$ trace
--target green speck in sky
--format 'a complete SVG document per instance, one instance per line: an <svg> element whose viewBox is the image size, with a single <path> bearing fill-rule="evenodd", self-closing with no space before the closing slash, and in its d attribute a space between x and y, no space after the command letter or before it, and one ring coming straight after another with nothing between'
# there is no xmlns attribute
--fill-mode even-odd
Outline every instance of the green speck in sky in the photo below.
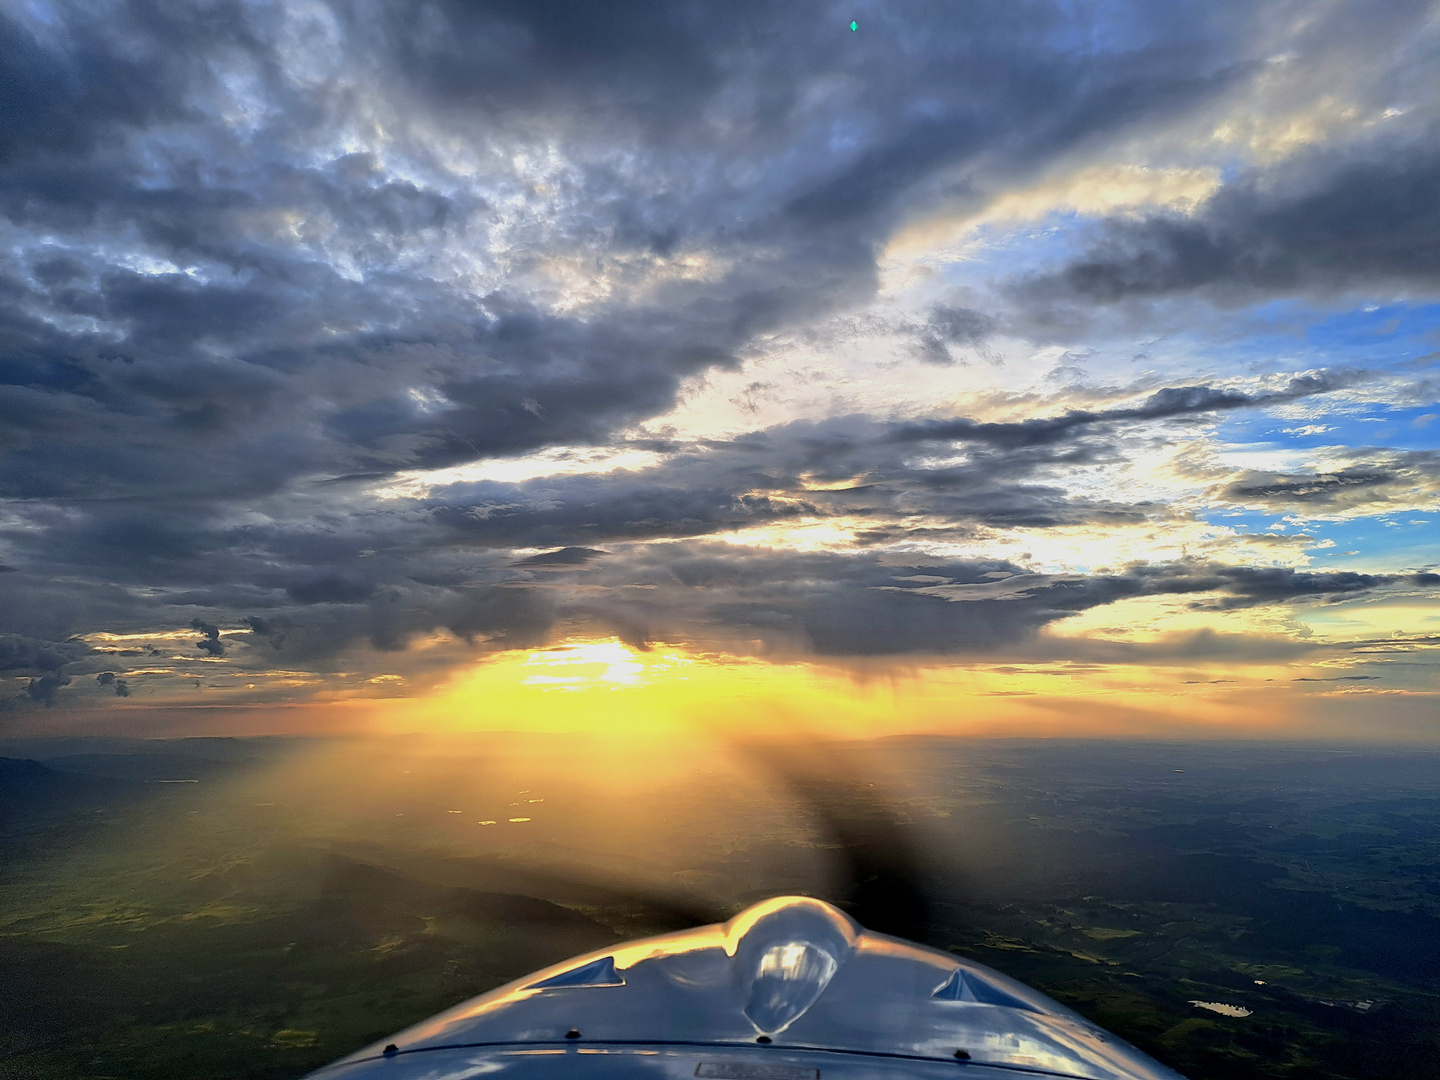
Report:
<svg viewBox="0 0 1440 1080"><path fill-rule="evenodd" d="M858 22L854 20L848 25L852 32L858 31Z"/></svg>

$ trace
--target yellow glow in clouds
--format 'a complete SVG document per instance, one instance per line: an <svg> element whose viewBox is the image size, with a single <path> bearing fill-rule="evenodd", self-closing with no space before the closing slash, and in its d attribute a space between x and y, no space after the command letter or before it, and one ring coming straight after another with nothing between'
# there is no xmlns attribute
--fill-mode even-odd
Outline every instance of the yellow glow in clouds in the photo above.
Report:
<svg viewBox="0 0 1440 1080"><path fill-rule="evenodd" d="M525 676L522 681L527 686L550 687L577 691L598 686L638 686L647 666L637 661L636 654L617 640L568 646L531 653L524 666L555 669L557 673L539 673ZM690 663L671 654L665 658L664 668L676 663Z"/></svg>
<svg viewBox="0 0 1440 1080"><path fill-rule="evenodd" d="M809 733L848 738L916 732L1022 735L1275 735L1292 729L1307 715L1310 692L1289 681L1281 668L1228 673L1221 686L1193 685L1217 675L1192 669L1042 665L923 665L862 679L854 670L811 663L788 663L661 647L643 653L614 640L574 642L542 651L504 653L456 673L449 682L423 698L386 700L375 712L376 728L393 732L519 731L523 732L688 733L715 730L765 736Z"/></svg>
<svg viewBox="0 0 1440 1080"><path fill-rule="evenodd" d="M670 731L715 727L756 729L779 723L801 729L815 722L836 733L861 734L873 731L875 714L894 712L889 693L883 686L869 692L847 675L807 664L790 664L688 652L664 646L642 653L614 639L572 643L540 651L507 653L461 671L426 698L386 701L383 727L396 731L514 730L519 731Z"/></svg>

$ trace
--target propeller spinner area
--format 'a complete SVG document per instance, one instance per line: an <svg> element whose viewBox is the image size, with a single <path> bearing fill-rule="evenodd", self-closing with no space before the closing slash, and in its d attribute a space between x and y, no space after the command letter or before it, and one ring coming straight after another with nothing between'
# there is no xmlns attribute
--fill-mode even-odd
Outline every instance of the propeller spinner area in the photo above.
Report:
<svg viewBox="0 0 1440 1080"><path fill-rule="evenodd" d="M755 904L727 922L637 941L577 958L482 995L310 1075L316 1080L519 1080L559 1076L591 1079L701 1077L747 1080L851 1080L880 1077L949 1077L958 1080L1015 1080L1017 1073L1104 1080L1181 1080L1180 1076L1028 986L974 962L866 930L832 905L807 897L782 897Z"/></svg>

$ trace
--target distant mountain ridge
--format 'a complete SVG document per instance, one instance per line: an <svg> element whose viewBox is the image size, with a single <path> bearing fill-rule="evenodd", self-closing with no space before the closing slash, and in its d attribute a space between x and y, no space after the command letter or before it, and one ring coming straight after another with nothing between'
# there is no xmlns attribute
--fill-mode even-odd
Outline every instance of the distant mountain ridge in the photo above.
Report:
<svg viewBox="0 0 1440 1080"><path fill-rule="evenodd" d="M100 754L115 755L170 755L217 761L254 758L317 741L308 737L266 736L245 737L235 736L165 738L145 738L110 736L56 736L0 739L0 756L30 759L46 762L61 756Z"/></svg>
<svg viewBox="0 0 1440 1080"><path fill-rule="evenodd" d="M171 753L136 752L132 753L77 753L45 759L46 768L67 774L141 781L170 781L211 779L234 773L253 764L257 758L218 759Z"/></svg>
<svg viewBox="0 0 1440 1080"><path fill-rule="evenodd" d="M135 781L105 777L76 775L51 768L41 762L27 759L0 758L0 825L29 816L104 807L138 796L145 788L144 784Z"/></svg>

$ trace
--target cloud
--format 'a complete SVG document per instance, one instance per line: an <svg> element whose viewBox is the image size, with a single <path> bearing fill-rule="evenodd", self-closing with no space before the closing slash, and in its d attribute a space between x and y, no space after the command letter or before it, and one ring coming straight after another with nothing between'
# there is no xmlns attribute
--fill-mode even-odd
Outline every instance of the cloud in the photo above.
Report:
<svg viewBox="0 0 1440 1080"><path fill-rule="evenodd" d="M1011 285L1012 294L1026 303L1113 303L1195 293L1224 304L1255 303L1271 295L1328 295L1356 289L1372 296L1406 290L1432 296L1440 287L1440 265L1433 242L1440 220L1432 193L1440 183L1440 162L1434 130L1415 136L1340 148L1320 147L1269 167L1253 169L1227 183L1192 213L1164 212L1140 218L1118 217L1103 221L1091 246L1059 267L1021 278Z"/></svg>
<svg viewBox="0 0 1440 1080"><path fill-rule="evenodd" d="M1059 645L1040 633L1066 617L1125 599L1150 596L1190 597L1195 609L1222 611L1297 601L1330 601L1440 584L1440 576L1327 573L1194 562L1159 566L1139 565L1106 574L1043 574L1004 560L956 560L882 552L808 553L689 541L624 546L603 560L542 563L546 582L386 586L361 604L311 605L289 609L283 637L265 617L245 620L265 644L264 652L205 649L203 642L220 643L218 626L202 625L202 650L260 678L274 660L322 673L353 666L366 649L395 654L416 639L442 632L476 650L536 648L570 634L615 635L641 649L658 640L750 656L848 660L915 657L1085 657L1096 651L1082 641ZM1203 634L1165 645L1115 645L1104 661L1144 663L1246 654L1259 656L1254 643L1230 647L1220 638ZM68 676L36 675L29 697L54 703ZM113 653L98 681L128 695L136 679L115 666ZM419 654L402 665L421 681L436 658ZM145 668L144 656L128 663Z"/></svg>
<svg viewBox="0 0 1440 1080"><path fill-rule="evenodd" d="M1357 449L1326 455L1336 459L1331 469L1292 473L1254 469L1237 470L1213 490L1213 497L1219 502L1264 508L1277 513L1296 513L1308 517L1347 517L1405 510L1432 510L1440 499L1440 455L1433 451L1393 451L1377 448L1367 451Z"/></svg>
<svg viewBox="0 0 1440 1080"><path fill-rule="evenodd" d="M1363 386L1367 374L1341 366L1240 380L1215 367L1108 379L1036 414L1003 421L967 416L971 353L995 380L1024 368L997 345L1027 327L1000 303L1089 305L1197 292L1231 304L1288 291L1433 284L1424 248L1433 134L1316 147L1288 162L1237 171L1194 212L1102 220L1088 254L1019 281L999 266L1000 297L936 278L897 300L879 260L896 231L939 214L974 214L1075 172L1099 192L1082 206L1125 206L1097 190L1120 172L1092 164L1118 148L1156 148L1276 81L1281 48L1344 59L1359 34L1345 12L1307 12L1304 31L1243 3L1158 12L923 0L874 11L859 34L829 5L629 1L599 8L566 0L280 5L233 2L185 13L145 0L104 0L54 13L12 5L0 19L0 190L0 555L0 669L18 672L32 703L63 703L81 671L121 697L170 680L209 694L218 670L302 686L377 662L440 665L437 637L477 650L533 647L587 626L638 644L664 638L807 656L978 655L1035 644L1057 619L1132 595L1185 595L1219 608L1400 589L1399 578L1296 577L1197 563L1053 575L1003 541L1046 530L1163 529L1190 519L1157 487L1109 482L1167 426ZM1235 505L1363 511L1434 472L1421 453L1381 451L1322 472L1245 470L1202 480ZM676 414L711 379L772 390L746 367L773 352L795 380L867 388L863 405L802 405L762 431L686 433ZM642 467L425 486L427 471L565 448L646 452ZM891 394L909 375L842 339L807 374L786 350L853 312L902 338L894 353L931 380L907 399ZM1401 13L1354 50L1380 57L1414 17ZM787 530L830 526L826 550L806 550ZM383 493L395 474L418 475L414 496Z"/></svg>
<svg viewBox="0 0 1440 1080"><path fill-rule="evenodd" d="M43 641L13 634L0 635L0 671L31 670L42 672L58 672L68 663L78 658L88 651L83 643Z"/></svg>
<svg viewBox="0 0 1440 1080"><path fill-rule="evenodd" d="M948 346L953 345L967 346L975 349L985 356L985 343L997 330L997 321L991 316L974 309L941 305L932 309L919 337L921 357L930 362L944 365L954 362Z"/></svg>
<svg viewBox="0 0 1440 1080"><path fill-rule="evenodd" d="M1182 24L1104 58L1066 51L1064 9L918 4L851 35L824 5L749 5L718 20L705 5L628 2L596 15L578 4L397 4L284 11L228 4L194 20L122 0L44 24L5 16L7 125L0 135L0 202L18 235L2 274L7 367L0 403L11 446L0 466L0 493L29 498L168 496L210 500L260 498L308 476L431 467L562 444L592 444L673 406L687 378L734 365L757 337L867 298L876 287L875 245L936 172L1001 154L1022 171L1090 132L1184 107L1217 92L1214 51ZM977 331L937 313L936 332L963 343ZM569 295L564 266L582 264L584 300ZM824 134L839 124L856 130L838 143ZM356 133L387 130L358 150Z"/></svg>
<svg viewBox="0 0 1440 1080"><path fill-rule="evenodd" d="M1212 610L1230 610L1299 599L1343 599L1391 587L1415 586L1432 587L1440 583L1440 575L1426 573L1404 574L1370 574L1351 571L1314 571L1285 567L1203 566L1147 569L1140 572L1141 578L1152 582L1151 591L1172 593L1211 592L1218 594L1215 598L1196 602L1193 607Z"/></svg>
<svg viewBox="0 0 1440 1080"><path fill-rule="evenodd" d="M110 671L100 672L96 677L97 684L102 687L112 688L113 694L118 697L129 697L130 693L127 681L123 678L117 677L115 673Z"/></svg>
<svg viewBox="0 0 1440 1080"><path fill-rule="evenodd" d="M267 640L272 648L279 648L284 639L285 633L284 627L274 620L251 615L240 620L249 629L251 634Z"/></svg>
<svg viewBox="0 0 1440 1080"><path fill-rule="evenodd" d="M1041 445L1072 437L1077 431L1112 422L1132 420L1147 421L1242 408L1279 404L1340 389L1356 381L1357 372L1322 372L1293 376L1282 389L1253 393L1205 384L1162 388L1138 405L1097 411L1073 410L1058 416L1005 423L975 421L967 418L928 421L899 426L891 437L897 441L928 441L937 440L986 443L1002 447Z"/></svg>
<svg viewBox="0 0 1440 1080"><path fill-rule="evenodd" d="M77 575L67 587L78 597L120 590L109 628L164 626L183 612L202 654L256 670L275 663L327 671L358 647L394 653L437 631L488 649L534 646L588 624L641 646L653 637L725 642L725 647L839 656L904 655L923 649L960 655L1030 640L1038 629L1078 611L1138 594L1220 591L1210 602L1220 610L1250 604L1260 583L1241 589L1241 569L1219 577L1198 570L1045 577L1006 559L954 562L954 573L927 588L895 580L887 565L920 556L886 551L895 545L975 539L988 529L1113 528L1169 518L1169 507L1066 486L1062 470L1114 460L1122 453L1118 424L1140 429L1177 417L1291 401L1347 384L1350 374L1321 372L1274 380L1269 390L1206 385L1161 388L1131 404L1006 423L951 418L898 422L860 415L790 423L718 442L647 444L656 458L644 468L443 485L407 498L379 498L337 484L316 487L322 521L197 515L192 507L136 513L104 502L37 519L44 527L10 535L9 542L30 561L63 558ZM857 537L852 550L810 555L729 547L701 550L674 542L827 519L843 522ZM686 572L728 558L757 570L756 593L674 586L677 573L653 563L683 553ZM915 454L918 445L953 441L966 449L964 459L938 462ZM1329 577L1290 591L1293 597L1336 593L1345 582ZM806 588L787 597L780 583L805 566ZM94 628L96 600L71 632ZM248 636L221 638L221 625L248 627ZM1355 587L1384 587L1384 579L1366 579ZM514 549L549 549L515 558Z"/></svg>
<svg viewBox="0 0 1440 1080"><path fill-rule="evenodd" d="M366 600L374 591L375 585L371 582L335 574L326 574L287 585L284 590L293 599L303 604L330 603L356 603Z"/></svg>
<svg viewBox="0 0 1440 1080"><path fill-rule="evenodd" d="M1437 575L1374 575L1190 563L1136 566L1114 574L1037 574L1002 560L909 559L893 554L798 553L694 543L639 546L587 573L596 587L570 601L570 611L617 632L620 626L644 640L687 641L749 653L847 657L922 655L982 655L1037 646L1037 631L1071 615L1123 599L1144 596L1195 596L1194 607L1228 610L1300 599L1337 600L1398 587L1440 584ZM1193 655L1219 655L1203 636L1184 647Z"/></svg>
<svg viewBox="0 0 1440 1080"><path fill-rule="evenodd" d="M39 703L47 707L53 706L60 689L71 684L71 677L65 670L67 666L85 659L92 652L85 643L78 640L50 641L11 634L0 634L0 671L31 675L26 684L21 699ZM0 709L9 706L11 702L0 702Z"/></svg>
<svg viewBox="0 0 1440 1080"><path fill-rule="evenodd" d="M225 652L225 644L219 640L219 628L196 617L191 623L192 628L204 634L204 638L194 643L200 650L210 656L217 657L223 656Z"/></svg>
<svg viewBox="0 0 1440 1080"><path fill-rule="evenodd" d="M26 694L31 700L41 703L47 708L53 706L59 689L70 684L71 680L69 676L56 673L52 673L36 678L30 679L26 687Z"/></svg>
<svg viewBox="0 0 1440 1080"><path fill-rule="evenodd" d="M608 552L598 549L571 546L526 557L509 565L522 568L567 568L586 565L596 558L606 556Z"/></svg>

